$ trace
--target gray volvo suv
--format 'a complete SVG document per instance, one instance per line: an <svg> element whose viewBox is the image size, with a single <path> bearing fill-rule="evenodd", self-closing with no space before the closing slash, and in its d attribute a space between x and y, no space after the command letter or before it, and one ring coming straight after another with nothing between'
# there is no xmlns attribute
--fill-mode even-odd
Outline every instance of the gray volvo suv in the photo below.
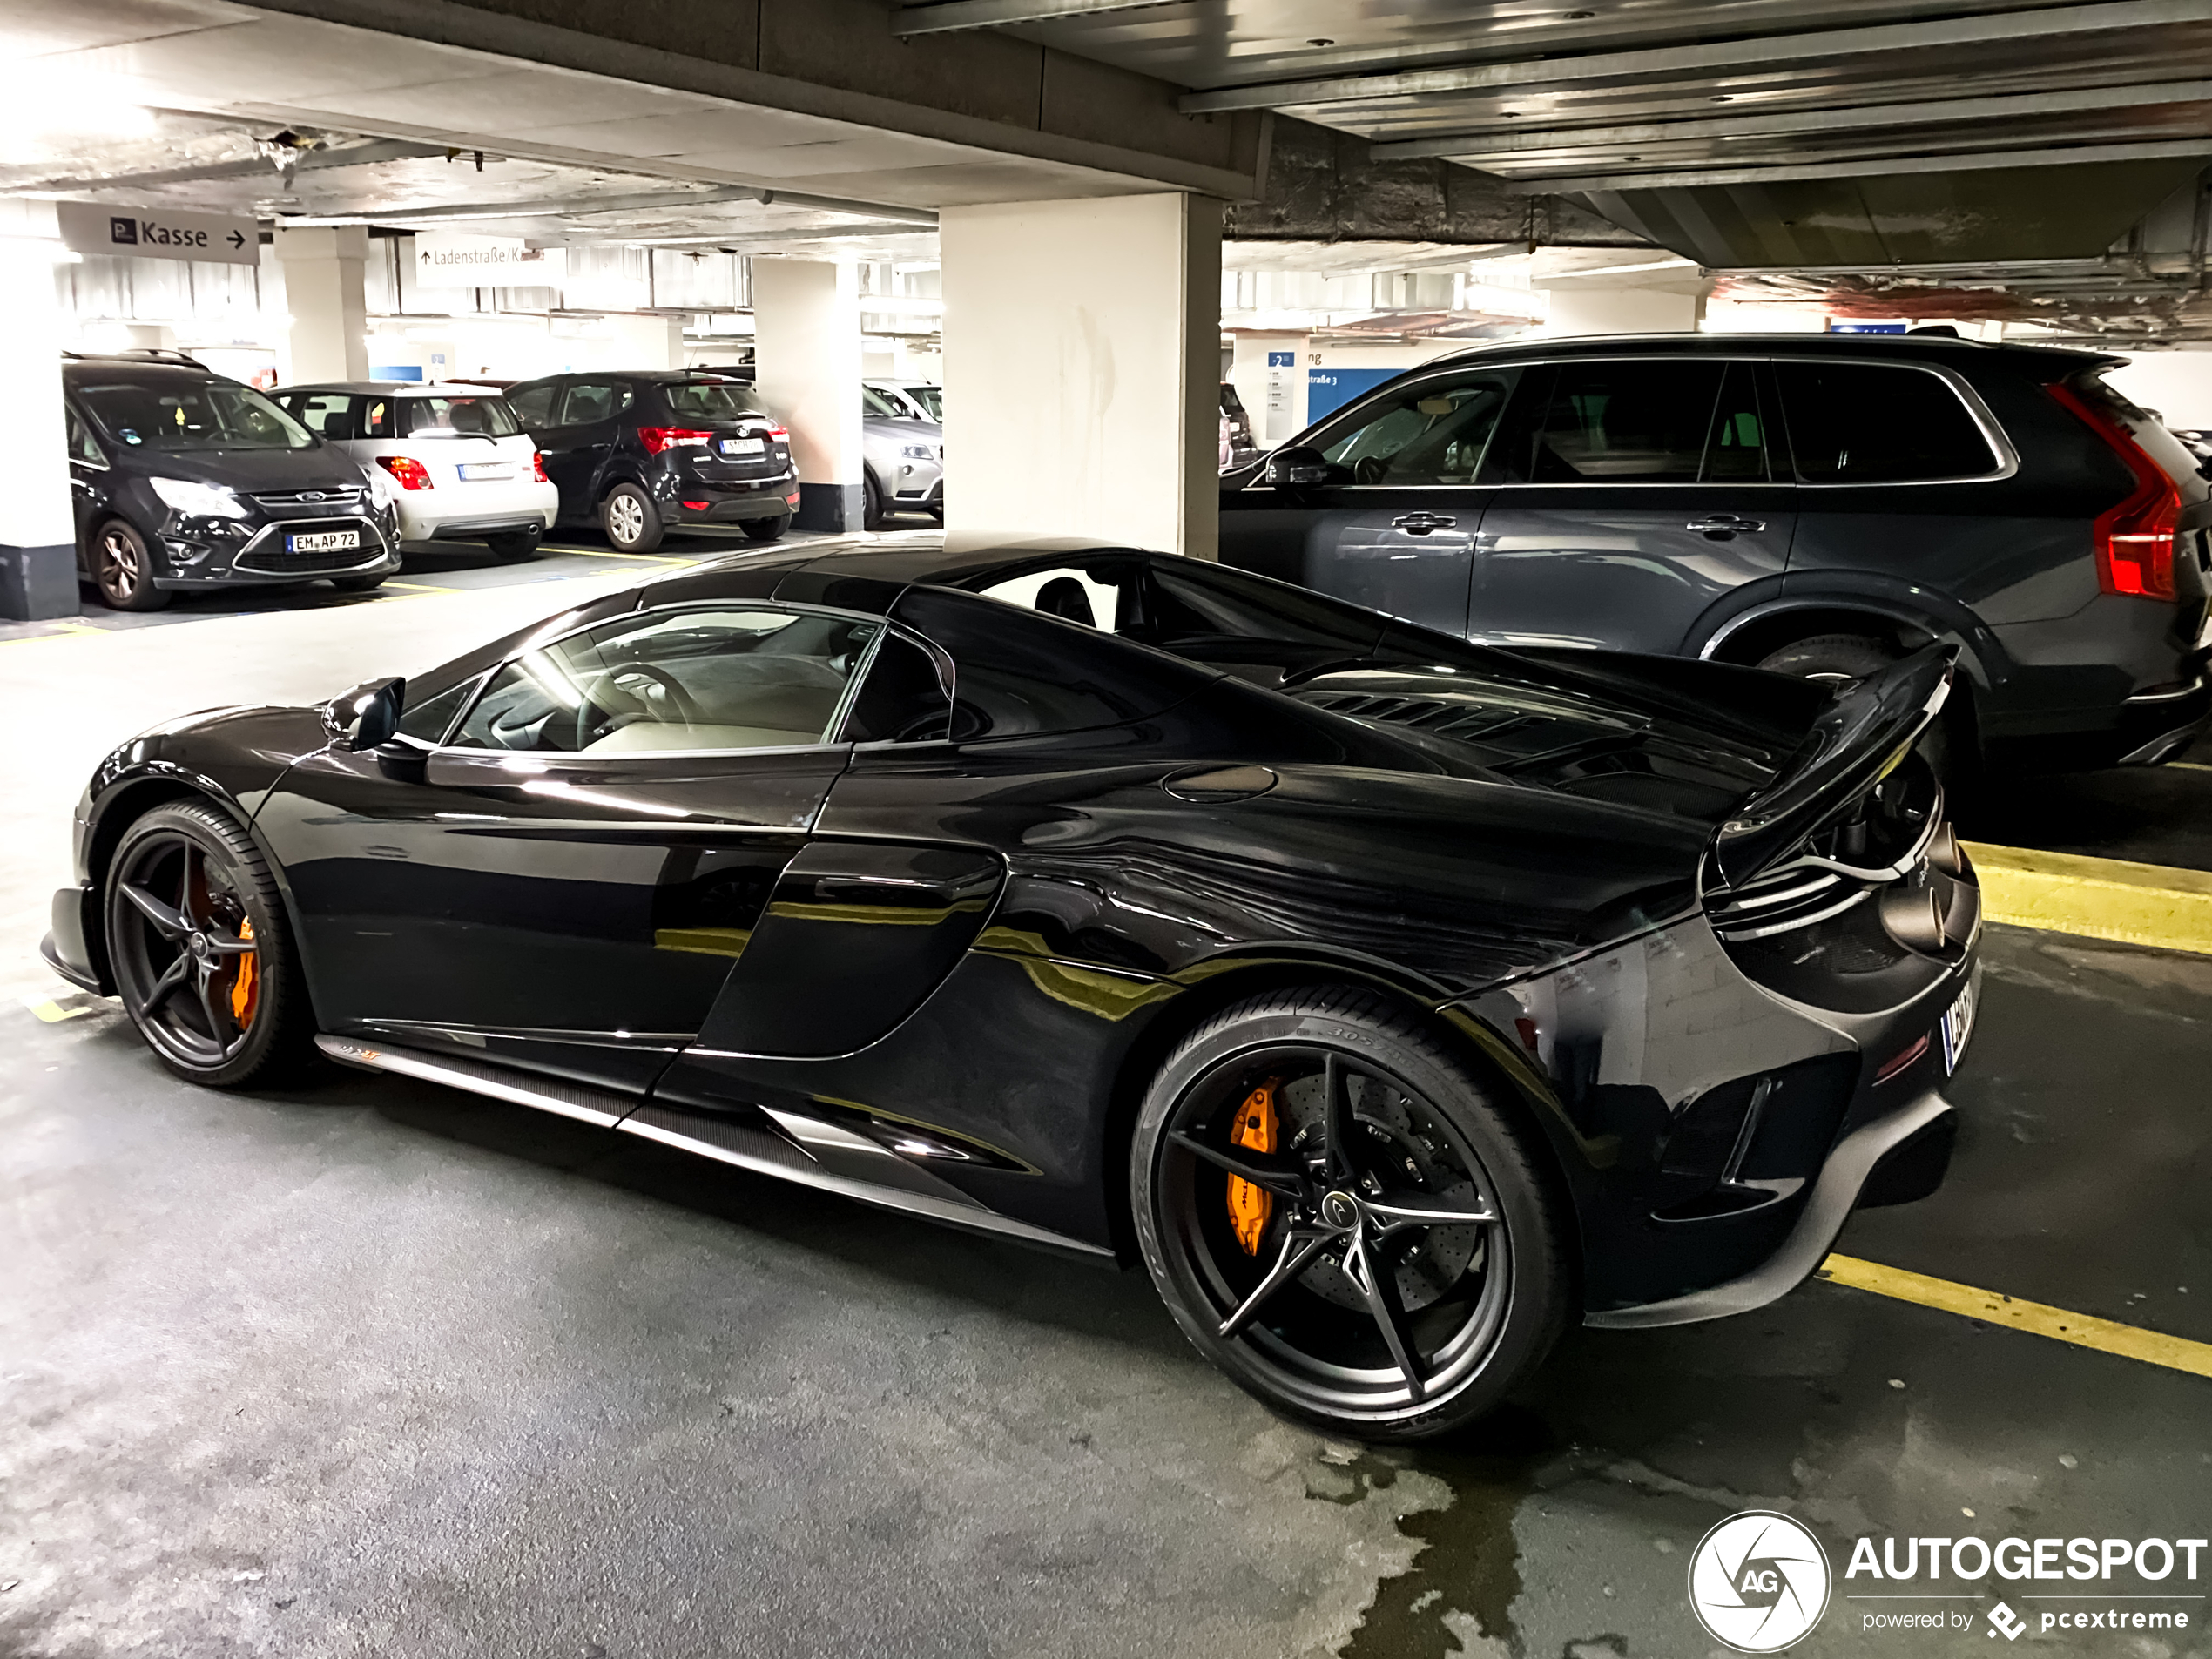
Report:
<svg viewBox="0 0 2212 1659"><path fill-rule="evenodd" d="M2101 379L2123 359L2091 352L1973 342L1938 336L1664 335L1516 341L1443 358L1385 384L1222 482L1221 558L1477 640L1520 649L1601 648L1705 658L1834 680L1856 678L1934 641L1958 645L1965 671L1945 738L1954 759L2044 770L2160 762L2184 750L2211 705L2208 562L2212 492L2182 443Z"/></svg>

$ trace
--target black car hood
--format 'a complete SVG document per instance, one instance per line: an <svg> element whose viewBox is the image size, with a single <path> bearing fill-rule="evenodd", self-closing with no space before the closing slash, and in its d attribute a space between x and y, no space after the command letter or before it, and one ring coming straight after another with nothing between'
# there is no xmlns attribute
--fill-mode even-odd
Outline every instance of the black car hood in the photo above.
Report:
<svg viewBox="0 0 2212 1659"><path fill-rule="evenodd" d="M1642 813L1655 813L1716 830L1747 799L1771 786L1788 766L1829 697L1824 688L1727 665L1598 652L1561 652L1557 658L1515 654L1492 665L1359 665L1321 672L1285 689L1296 699L1471 762L1489 777Z"/></svg>
<svg viewBox="0 0 2212 1659"><path fill-rule="evenodd" d="M124 452L132 470L148 475L181 478L246 491L327 489L361 489L364 483L363 468L348 455L334 445L320 444L307 449L160 450L128 448Z"/></svg>

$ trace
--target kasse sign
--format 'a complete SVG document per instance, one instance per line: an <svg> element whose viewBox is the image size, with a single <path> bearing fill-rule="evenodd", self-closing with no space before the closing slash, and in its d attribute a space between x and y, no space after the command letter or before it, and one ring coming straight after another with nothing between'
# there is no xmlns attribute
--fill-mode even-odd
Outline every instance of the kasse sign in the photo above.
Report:
<svg viewBox="0 0 2212 1659"><path fill-rule="evenodd" d="M118 255L212 261L253 266L260 264L259 226L253 219L165 209L137 209L89 203L63 202L55 205L64 246L84 255Z"/></svg>

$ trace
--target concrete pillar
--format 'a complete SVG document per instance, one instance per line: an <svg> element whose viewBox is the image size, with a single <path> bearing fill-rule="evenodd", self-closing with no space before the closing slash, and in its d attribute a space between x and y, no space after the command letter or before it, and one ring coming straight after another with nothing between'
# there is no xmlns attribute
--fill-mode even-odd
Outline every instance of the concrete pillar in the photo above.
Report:
<svg viewBox="0 0 2212 1659"><path fill-rule="evenodd" d="M273 249L282 268L289 328L279 354L280 379L286 382L364 380L368 374L364 272L368 253L368 232L361 226L279 230L274 233Z"/></svg>
<svg viewBox="0 0 2212 1659"><path fill-rule="evenodd" d="M1086 536L1210 558L1217 546L1220 203L1180 193L955 207L942 210L948 540L955 543L1034 535Z"/></svg>
<svg viewBox="0 0 2212 1659"><path fill-rule="evenodd" d="M643 313L610 318L618 346L619 367L625 369L656 370L682 369L685 366L684 319Z"/></svg>
<svg viewBox="0 0 2212 1659"><path fill-rule="evenodd" d="M65 258L52 203L40 201L0 200L0 313L8 325L0 330L0 454L7 455L6 488L0 490L0 617L20 621L74 615L78 611L74 518L58 356L64 346L64 318L57 291L57 263Z"/></svg>
<svg viewBox="0 0 2212 1659"><path fill-rule="evenodd" d="M1548 284L1540 281L1534 286L1550 289L1550 307L1548 320L1538 332L1547 335L1578 335L1633 333L1696 332L1703 320L1708 282L1694 278L1667 284L1597 286L1570 281Z"/></svg>
<svg viewBox="0 0 2212 1659"><path fill-rule="evenodd" d="M783 420L790 432L802 501L794 522L799 529L833 531L858 529L863 523L863 464L861 448L861 341L858 266L759 256L752 261L756 342L756 388L765 408Z"/></svg>

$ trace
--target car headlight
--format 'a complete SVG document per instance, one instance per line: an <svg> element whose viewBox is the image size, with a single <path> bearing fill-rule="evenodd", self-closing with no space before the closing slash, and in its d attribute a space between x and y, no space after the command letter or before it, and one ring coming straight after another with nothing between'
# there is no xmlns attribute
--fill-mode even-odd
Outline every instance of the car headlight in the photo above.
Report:
<svg viewBox="0 0 2212 1659"><path fill-rule="evenodd" d="M901 454L904 458L913 460L930 460L935 458L934 452L931 447L924 445L907 445L902 447Z"/></svg>
<svg viewBox="0 0 2212 1659"><path fill-rule="evenodd" d="M171 509L185 516L246 518L250 511L232 489L195 481L155 476L147 480L150 489Z"/></svg>

